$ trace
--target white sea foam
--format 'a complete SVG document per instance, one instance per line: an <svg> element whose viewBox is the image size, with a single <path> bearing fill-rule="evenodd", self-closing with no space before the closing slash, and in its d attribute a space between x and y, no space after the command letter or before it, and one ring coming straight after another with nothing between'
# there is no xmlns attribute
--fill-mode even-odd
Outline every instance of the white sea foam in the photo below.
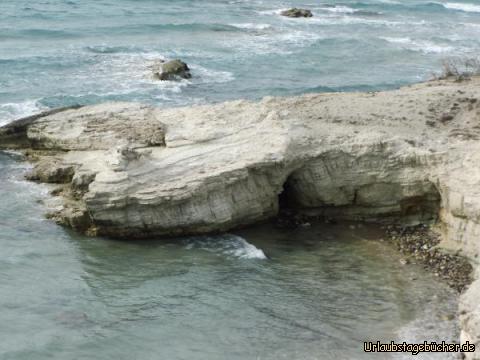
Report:
<svg viewBox="0 0 480 360"><path fill-rule="evenodd" d="M235 79L233 73L227 71L223 71L215 70L207 68L194 64L189 65L194 75L194 82L196 77L199 77L202 83L223 83L231 81Z"/></svg>
<svg viewBox="0 0 480 360"><path fill-rule="evenodd" d="M219 71L204 67L200 65L188 62L194 76L190 79L181 79L174 81L160 81L154 78L152 74L151 66L155 60L182 57L174 53L163 54L156 51L147 51L139 53L94 54L97 60L96 64L89 68L89 73L80 73L75 76L86 84L92 83L89 87L96 89L86 95L109 96L141 96L147 92L152 97L158 100L172 100L171 95L181 93L183 89L195 83L224 83L234 80L233 73L225 71ZM98 85L93 83L97 81Z"/></svg>
<svg viewBox="0 0 480 360"><path fill-rule="evenodd" d="M244 239L242 237L230 234L223 234L225 235L213 236L208 236L189 238L186 241L186 249L201 249L210 252L236 258L245 259L267 259L265 253L260 249L249 243Z"/></svg>
<svg viewBox="0 0 480 360"><path fill-rule="evenodd" d="M235 23L230 25L233 26L237 28L249 30L265 30L270 29L273 27L269 24L265 24L247 23Z"/></svg>
<svg viewBox="0 0 480 360"><path fill-rule="evenodd" d="M257 11L258 14L265 15L279 15L284 11L288 10L290 8L280 8L282 9L277 9L267 10Z"/></svg>
<svg viewBox="0 0 480 360"><path fill-rule="evenodd" d="M38 100L26 100L28 101L17 103L8 103L0 104L0 126L8 123L16 119L32 115L46 108L38 104Z"/></svg>
<svg viewBox="0 0 480 360"><path fill-rule="evenodd" d="M323 10L335 13L342 13L351 14L356 12L357 10L354 9L347 6L343 6L339 5L340 6L328 7L322 8L322 10Z"/></svg>
<svg viewBox="0 0 480 360"><path fill-rule="evenodd" d="M353 16L351 15L346 16L345 14L329 14L321 16L317 16L309 19L309 23L316 23L324 25L349 25L362 24L374 26L381 26L394 27L406 25L415 25L412 23L408 23L400 21L396 21L380 19L375 19L356 16L354 12Z"/></svg>
<svg viewBox="0 0 480 360"><path fill-rule="evenodd" d="M452 46L435 43L431 41L425 40L414 40L408 37L381 37L381 39L394 44L399 44L405 49L415 51L419 51L427 54L430 53L447 53L460 50Z"/></svg>
<svg viewBox="0 0 480 360"><path fill-rule="evenodd" d="M237 236L233 236L236 240L231 243L230 249L226 248L225 252L239 258L252 259L265 259L267 258L265 254L262 250L257 248L253 245L249 243L243 238Z"/></svg>
<svg viewBox="0 0 480 360"><path fill-rule="evenodd" d="M444 3L443 6L448 9L461 11L468 12L472 12L476 13L480 12L480 5L473 4L467 3Z"/></svg>

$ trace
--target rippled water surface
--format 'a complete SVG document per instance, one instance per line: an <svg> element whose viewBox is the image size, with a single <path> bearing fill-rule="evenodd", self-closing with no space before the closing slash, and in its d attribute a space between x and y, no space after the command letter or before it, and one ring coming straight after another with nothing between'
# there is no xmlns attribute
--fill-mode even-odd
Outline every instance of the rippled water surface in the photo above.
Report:
<svg viewBox="0 0 480 360"><path fill-rule="evenodd" d="M378 240L382 232L373 228L326 225L287 231L264 225L220 236L134 242L125 242L83 237L71 233L43 218L44 207L40 202L48 198L48 188L22 180L28 165L16 161L14 156L0 153L0 360L83 359L170 359L218 360L223 359L368 359L362 351L364 340L392 340L418 342L426 340L457 340L456 320L444 320L456 312L456 295L432 275L413 265L401 266L399 255L387 244ZM434 359L449 358L436 355Z"/></svg>
<svg viewBox="0 0 480 360"><path fill-rule="evenodd" d="M0 0L0 123L37 111L41 108L75 104L87 104L110 100L142 101L162 106L173 106L241 98L258 98L268 95L282 95L341 90L370 90L390 88L428 78L439 66L444 57L478 55L480 48L480 3L476 0L330 0L314 1L292 0L56 0ZM152 80L148 68L152 60L165 57L183 59L193 68L193 80L178 82L159 82ZM310 19L288 19L279 15L280 10L293 6L311 8L315 16Z"/></svg>

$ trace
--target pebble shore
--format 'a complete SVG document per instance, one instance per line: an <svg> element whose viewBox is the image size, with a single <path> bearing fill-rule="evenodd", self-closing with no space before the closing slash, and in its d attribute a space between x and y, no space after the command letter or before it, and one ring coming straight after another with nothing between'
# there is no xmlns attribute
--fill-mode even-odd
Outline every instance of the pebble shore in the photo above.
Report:
<svg viewBox="0 0 480 360"><path fill-rule="evenodd" d="M440 240L440 235L426 225L419 225L411 227L399 227L389 226L386 231L388 240L392 241L401 253L405 256L402 262L406 265L412 263L416 263L431 271L437 276L447 282L449 286L461 293L473 280L472 267L466 258L456 254L448 253L444 250L438 247Z"/></svg>

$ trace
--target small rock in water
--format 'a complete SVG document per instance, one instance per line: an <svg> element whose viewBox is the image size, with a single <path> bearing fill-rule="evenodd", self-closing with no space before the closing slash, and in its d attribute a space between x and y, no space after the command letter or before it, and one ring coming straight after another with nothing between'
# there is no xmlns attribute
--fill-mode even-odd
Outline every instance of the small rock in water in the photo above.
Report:
<svg viewBox="0 0 480 360"><path fill-rule="evenodd" d="M311 11L307 9L293 8L291 9L285 10L281 12L281 15L284 16L288 17L297 18L303 17L305 18L309 17L313 17L313 15Z"/></svg>
<svg viewBox="0 0 480 360"><path fill-rule="evenodd" d="M174 80L178 78L188 79L192 77L188 65L179 59L167 61L161 60L155 62L152 68L153 70L154 76L158 79L163 81L168 80Z"/></svg>

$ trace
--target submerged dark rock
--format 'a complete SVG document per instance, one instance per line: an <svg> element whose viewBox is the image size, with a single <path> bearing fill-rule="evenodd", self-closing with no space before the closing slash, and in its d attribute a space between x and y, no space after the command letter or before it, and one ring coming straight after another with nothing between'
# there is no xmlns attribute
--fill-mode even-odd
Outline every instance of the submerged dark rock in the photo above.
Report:
<svg viewBox="0 0 480 360"><path fill-rule="evenodd" d="M285 10L281 12L281 15L284 16L289 17L296 18L305 17L303 18L313 17L313 15L311 11L307 9L295 8L290 8L292 9Z"/></svg>
<svg viewBox="0 0 480 360"><path fill-rule="evenodd" d="M188 79L192 77L190 69L186 63L178 59L167 61L160 60L156 62L153 66L153 70L154 76L158 79L163 81L170 80L174 80L178 78Z"/></svg>

